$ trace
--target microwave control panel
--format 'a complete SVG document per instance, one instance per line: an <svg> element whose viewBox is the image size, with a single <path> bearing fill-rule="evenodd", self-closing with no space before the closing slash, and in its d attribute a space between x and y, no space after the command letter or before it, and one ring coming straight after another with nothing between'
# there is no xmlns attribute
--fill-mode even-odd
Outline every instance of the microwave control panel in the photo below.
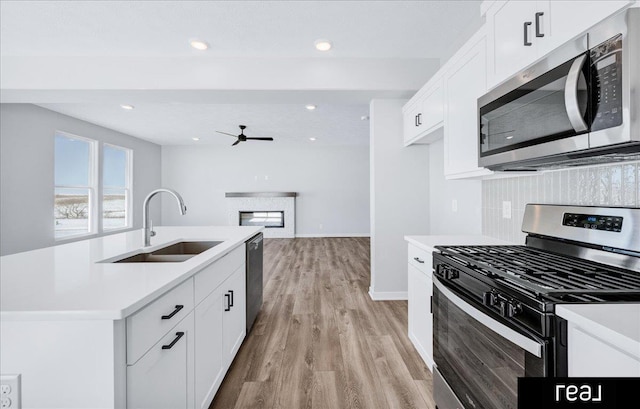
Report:
<svg viewBox="0 0 640 409"><path fill-rule="evenodd" d="M622 35L620 34L596 46L590 50L591 68L592 81L594 93L593 118L591 129L593 131L614 127L622 124L622 97L621 93L622 89Z"/></svg>
<svg viewBox="0 0 640 409"><path fill-rule="evenodd" d="M617 232L621 232L623 220L624 217L614 216L591 215L583 214L564 213L562 225L566 226L590 229Z"/></svg>

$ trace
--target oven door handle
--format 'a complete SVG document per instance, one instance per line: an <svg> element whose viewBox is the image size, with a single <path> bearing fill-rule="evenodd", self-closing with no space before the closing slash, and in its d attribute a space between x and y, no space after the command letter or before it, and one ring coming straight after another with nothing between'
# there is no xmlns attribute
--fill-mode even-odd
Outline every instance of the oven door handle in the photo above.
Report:
<svg viewBox="0 0 640 409"><path fill-rule="evenodd" d="M586 54L584 54L574 60L567 75L564 93L565 104L568 117L572 127L577 132L587 131L588 127L580 110L578 98L578 89L580 74L586 61Z"/></svg>
<svg viewBox="0 0 640 409"><path fill-rule="evenodd" d="M542 358L542 347L541 343L522 334L495 320L479 310L473 307L465 301L456 295L443 284L437 278L433 280L433 285L450 301L467 314L496 333L502 336L511 342L539 358Z"/></svg>

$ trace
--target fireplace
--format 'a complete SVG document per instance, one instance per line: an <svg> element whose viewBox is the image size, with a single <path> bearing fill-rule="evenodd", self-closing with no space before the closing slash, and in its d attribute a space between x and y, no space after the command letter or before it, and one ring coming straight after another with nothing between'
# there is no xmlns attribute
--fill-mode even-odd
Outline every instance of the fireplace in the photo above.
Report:
<svg viewBox="0 0 640 409"><path fill-rule="evenodd" d="M263 226L266 228L285 228L284 219L284 211L239 211L239 226Z"/></svg>
<svg viewBox="0 0 640 409"><path fill-rule="evenodd" d="M295 238L295 200L298 192L225 192L227 206L228 224L234 226L265 226L263 233L265 238Z"/></svg>

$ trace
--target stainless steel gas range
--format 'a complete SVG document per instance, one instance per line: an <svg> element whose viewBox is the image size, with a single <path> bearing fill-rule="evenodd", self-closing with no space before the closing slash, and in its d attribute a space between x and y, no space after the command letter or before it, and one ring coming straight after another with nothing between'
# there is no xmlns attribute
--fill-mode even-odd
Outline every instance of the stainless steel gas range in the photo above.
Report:
<svg viewBox="0 0 640 409"><path fill-rule="evenodd" d="M523 222L523 231L528 233L525 246L438 246L434 256L434 397L438 409L500 409L517 407L517 377L567 377L567 348L566 321L554 314L556 304L640 302L640 208L560 206L556 205L527 205Z"/></svg>

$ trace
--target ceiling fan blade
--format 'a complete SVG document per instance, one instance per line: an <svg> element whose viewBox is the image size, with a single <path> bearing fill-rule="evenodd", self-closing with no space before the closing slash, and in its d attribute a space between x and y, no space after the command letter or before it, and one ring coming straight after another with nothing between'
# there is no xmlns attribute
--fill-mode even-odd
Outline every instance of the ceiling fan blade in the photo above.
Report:
<svg viewBox="0 0 640 409"><path fill-rule="evenodd" d="M240 140L238 140L235 142L230 146L234 146L240 143Z"/></svg>
<svg viewBox="0 0 640 409"><path fill-rule="evenodd" d="M271 141L275 140L271 137L248 137L245 139L250 140L261 140Z"/></svg>
<svg viewBox="0 0 640 409"><path fill-rule="evenodd" d="M216 131L216 132L227 135L235 137L237 137L237 135L234 135L229 133L218 131Z"/></svg>

